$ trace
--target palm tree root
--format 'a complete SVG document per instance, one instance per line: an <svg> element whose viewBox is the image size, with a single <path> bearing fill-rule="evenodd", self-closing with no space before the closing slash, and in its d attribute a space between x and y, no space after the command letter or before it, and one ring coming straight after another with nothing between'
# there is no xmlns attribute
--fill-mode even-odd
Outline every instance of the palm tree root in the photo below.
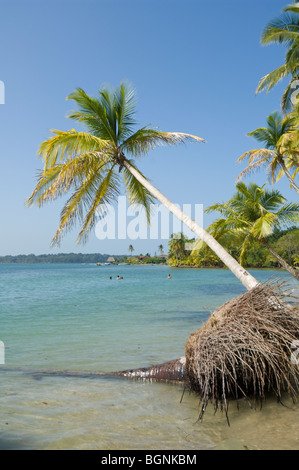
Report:
<svg viewBox="0 0 299 470"><path fill-rule="evenodd" d="M220 407L227 413L229 399L247 398L250 405L252 400L257 401L263 401L267 393L274 393L281 402L283 392L289 393L295 402L299 389L299 366L292 358L292 347L299 338L299 310L298 297L293 303L288 303L289 293L281 288L283 284L269 283L258 286L225 304L214 312L209 319L201 329L191 334L186 344L186 381L189 389L196 392L201 399L201 418L209 402L214 404L215 411Z"/></svg>
<svg viewBox="0 0 299 470"><path fill-rule="evenodd" d="M118 372L113 374L137 380L147 380L176 383L183 383L186 388L200 397L200 419L204 414L208 403L212 402L216 412L219 408L225 411L228 420L228 405L230 400L247 399L250 406L257 401L262 402L267 394L274 393L279 401L282 401L282 395L286 392L296 401L299 389L299 365L292 359L294 353L293 346L299 339L299 305L297 297L291 297L289 292L284 288L284 284L277 281L269 281L227 302L216 310L202 328L190 335L186 344L186 357L167 362L151 367Z"/></svg>

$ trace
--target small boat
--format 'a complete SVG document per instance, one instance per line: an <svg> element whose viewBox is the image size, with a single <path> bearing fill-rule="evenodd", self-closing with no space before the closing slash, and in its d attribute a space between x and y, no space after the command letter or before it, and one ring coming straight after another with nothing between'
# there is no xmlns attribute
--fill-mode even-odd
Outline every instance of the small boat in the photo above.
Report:
<svg viewBox="0 0 299 470"><path fill-rule="evenodd" d="M95 264L98 266L100 266L102 264L99 262Z"/></svg>

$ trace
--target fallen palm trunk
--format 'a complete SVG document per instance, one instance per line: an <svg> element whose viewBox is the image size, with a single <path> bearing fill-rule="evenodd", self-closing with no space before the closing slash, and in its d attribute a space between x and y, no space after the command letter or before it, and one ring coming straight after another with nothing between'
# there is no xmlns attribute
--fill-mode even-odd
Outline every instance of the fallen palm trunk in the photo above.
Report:
<svg viewBox="0 0 299 470"><path fill-rule="evenodd" d="M185 366L186 360L184 356L180 358L146 368L133 369L112 373L115 375L131 379L140 380L148 380L162 382L169 382L180 383L185 382Z"/></svg>

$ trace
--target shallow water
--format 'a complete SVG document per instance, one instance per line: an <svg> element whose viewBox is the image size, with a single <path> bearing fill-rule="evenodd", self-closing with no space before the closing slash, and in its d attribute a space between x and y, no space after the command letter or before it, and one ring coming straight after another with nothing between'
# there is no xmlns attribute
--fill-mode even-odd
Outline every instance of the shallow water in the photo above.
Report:
<svg viewBox="0 0 299 470"><path fill-rule="evenodd" d="M230 406L230 428L227 424L225 415L220 411L215 415L210 405L202 422L198 422L198 399L192 394L185 393L182 401L183 386L133 381L105 376L87 376L80 372L106 372L153 365L184 355L184 345L190 333L200 327L214 309L229 299L244 291L242 285L227 270L171 269L172 280L166 279L170 268L157 266L119 266L67 265L0 265L0 338L5 344L5 364L0 367L2 391L0 401L0 449L182 449L193 450L218 449L299 449L299 407L286 398L285 405L277 404L274 398L267 399L262 408L250 409L246 402L242 402L239 411L233 402ZM289 280L289 276L282 272L256 270L251 273L262 282L273 276ZM78 372L79 376L51 375L53 370ZM125 278L120 281L115 280L118 273ZM49 375L41 374L41 370L50 371Z"/></svg>

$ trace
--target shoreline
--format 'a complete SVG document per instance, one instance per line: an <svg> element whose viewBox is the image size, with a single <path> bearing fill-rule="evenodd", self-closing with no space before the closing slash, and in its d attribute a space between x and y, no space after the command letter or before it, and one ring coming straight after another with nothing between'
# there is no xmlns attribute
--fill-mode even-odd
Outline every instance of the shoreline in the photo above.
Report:
<svg viewBox="0 0 299 470"><path fill-rule="evenodd" d="M201 269L206 270L210 269L220 271L218 270L229 271L228 267L210 266L186 266L188 265L175 266L169 265L165 263L152 263L154 264L147 263L133 264L127 263L113 264L109 264L101 263L100 267L112 267L131 266L135 267L148 266L155 266L172 269ZM87 262L41 262L0 262L0 266L2 265L6 266L11 265L15 266L18 265L26 266L24 265L32 265L36 266L41 265L84 265L97 266L97 263ZM278 267L247 267L248 270L270 271L287 272L285 269ZM299 267L293 266L298 271L299 271Z"/></svg>

